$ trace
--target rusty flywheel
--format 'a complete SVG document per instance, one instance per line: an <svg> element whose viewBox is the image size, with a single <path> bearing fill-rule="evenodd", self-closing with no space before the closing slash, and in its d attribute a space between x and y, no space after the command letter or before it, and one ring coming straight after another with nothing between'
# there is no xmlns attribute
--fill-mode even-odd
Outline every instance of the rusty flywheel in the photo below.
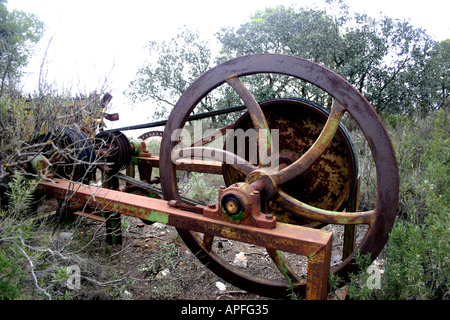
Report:
<svg viewBox="0 0 450 320"><path fill-rule="evenodd" d="M172 134L175 130L183 128L189 116L198 103L213 90L225 83L232 87L245 104L249 113L236 123L235 127L248 128L252 127L259 131L268 131L274 127L296 128L297 132L280 137L280 160L280 165L275 168L269 166L265 154L259 155L257 163L251 163L237 153L215 148L213 153L240 160L239 164L226 163L224 172L229 184L240 180L239 188L245 191L248 185L261 192L261 204L268 204L280 221L293 224L330 224L350 226L367 225L367 230L362 241L347 254L343 255L343 261L331 269L333 273L344 275L355 269L354 257L358 249L363 254L369 253L374 260L383 247L394 222L398 203L399 176L395 155L388 133L374 109L360 93L341 77L328 69L310 61L291 56L268 54L258 54L233 59L210 70L195 81L180 98L169 117L162 139L160 159L160 173L164 198L168 200L181 200L178 188L175 165L172 161L172 151L178 142L172 140ZM288 293L287 288L293 286L301 293L305 287L305 281L292 270L282 252L268 249L269 254L286 279L278 280L256 277L232 265L212 250L213 237L184 229L178 229L179 234L190 249L207 267L225 280L248 291L273 297L285 297ZM260 73L282 74L308 82L328 93L333 100L331 111L325 112L304 101L292 100L258 103L241 81L241 77ZM371 151L376 168L377 186L377 198L374 210L359 212L358 208L343 210L355 187L357 171L357 161L340 122L346 112L351 116L364 134ZM257 141L259 146L264 146L270 153L274 148L269 134ZM307 131L306 127L313 123L317 126ZM183 149L187 151L199 150L195 147ZM237 210L235 206L230 206L230 211Z"/></svg>
<svg viewBox="0 0 450 320"><path fill-rule="evenodd" d="M283 191L292 196L296 199L318 208L329 210L340 211L344 210L349 199L355 191L358 177L358 159L351 140L346 128L341 123L330 145L316 162L302 174L287 182L283 186ZM302 99L275 99L259 103L270 129L278 130L279 166L286 166L291 164L307 152L319 135L325 124L329 114L328 110L312 102ZM314 221L308 220L292 212L286 210L275 201L270 200L266 202L265 212L277 216L277 221L301 225L319 226L320 224ZM224 179L227 186L237 182L245 182L245 174L224 163ZM254 127L248 112L239 118L232 128L234 130L247 130ZM242 144L239 140L234 143L232 152L245 155L245 159L249 161L249 139L245 139ZM236 138L235 134L227 139Z"/></svg>

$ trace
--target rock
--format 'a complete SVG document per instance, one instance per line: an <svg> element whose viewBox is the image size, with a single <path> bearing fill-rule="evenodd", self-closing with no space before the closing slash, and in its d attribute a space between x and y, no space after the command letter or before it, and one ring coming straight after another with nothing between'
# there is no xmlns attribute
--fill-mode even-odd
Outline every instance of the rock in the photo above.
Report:
<svg viewBox="0 0 450 320"><path fill-rule="evenodd" d="M329 265L333 266L338 264L342 261L342 257L340 256L332 256L331 259L331 264Z"/></svg>
<svg viewBox="0 0 450 320"><path fill-rule="evenodd" d="M215 285L219 291L225 291L226 289L226 285L223 283L218 281L214 283L216 284Z"/></svg>
<svg viewBox="0 0 450 320"><path fill-rule="evenodd" d="M133 297L132 293L126 290L123 292L123 298L127 300L131 300Z"/></svg>
<svg viewBox="0 0 450 320"><path fill-rule="evenodd" d="M248 262L247 257L246 257L244 252L239 252L241 253L236 254L235 258L233 262L234 265L240 267L246 268L248 266Z"/></svg>
<svg viewBox="0 0 450 320"><path fill-rule="evenodd" d="M345 286L339 289L335 292L337 300L346 300L348 295L349 285L345 285Z"/></svg>
<svg viewBox="0 0 450 320"><path fill-rule="evenodd" d="M152 228L160 230L165 230L167 227L167 225L160 223L156 222L152 224Z"/></svg>
<svg viewBox="0 0 450 320"><path fill-rule="evenodd" d="M158 273L155 277L156 279L160 279L166 277L170 272L170 270L166 268L166 269L163 270Z"/></svg>

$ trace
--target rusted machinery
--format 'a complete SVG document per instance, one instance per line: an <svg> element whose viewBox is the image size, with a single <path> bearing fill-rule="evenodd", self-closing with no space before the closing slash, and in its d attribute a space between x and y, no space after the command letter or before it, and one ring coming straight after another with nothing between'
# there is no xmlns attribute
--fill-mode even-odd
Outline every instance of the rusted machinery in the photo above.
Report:
<svg viewBox="0 0 450 320"><path fill-rule="evenodd" d="M69 198L71 203L81 203L86 208L99 206L120 224L120 214L134 216L148 222L160 222L174 226L187 246L209 269L228 282L250 292L277 298L286 297L292 289L310 299L326 299L329 272L344 276L355 269L354 257L357 251L363 254L370 253L372 260L377 257L384 245L395 219L398 199L399 179L395 155L388 133L374 109L360 93L341 77L320 65L297 57L271 54L259 54L236 58L211 69L195 81L181 96L164 125L164 132L154 133L162 137L159 157L149 153L141 139L131 141L120 131L101 131L87 148L96 155L97 166L105 176L102 188L54 177L51 181L40 181L41 190L60 198ZM218 129L217 133L189 145L181 145L181 130L192 117L191 113L200 101L222 84L231 86L246 106L221 110L206 116L246 109L245 113L232 125ZM274 99L259 103L241 81L241 77L266 73L284 75L310 83L327 93L333 100L331 111L303 99ZM363 133L371 150L376 169L377 193L375 208L368 211L358 211L358 160L350 138L340 119L347 113L352 117ZM216 244L220 237L264 247L282 275L282 279L272 279L254 275L222 258ZM219 187L217 203L200 204L181 195L177 171L192 171L222 175L226 185ZM326 225L345 225L342 260L330 269L332 232L321 228ZM234 135L236 144L225 135L225 143L220 147L205 147L212 138L241 129L243 133L255 128L256 144L247 136L240 138ZM290 252L308 257L306 279L294 268L286 257ZM363 238L358 244L356 240L357 225L366 225ZM248 151L254 143L258 147L256 156ZM155 168L159 169L159 179L151 175ZM277 129L277 140L273 140L272 129ZM126 184L120 188L119 181ZM130 190L141 190L137 194Z"/></svg>

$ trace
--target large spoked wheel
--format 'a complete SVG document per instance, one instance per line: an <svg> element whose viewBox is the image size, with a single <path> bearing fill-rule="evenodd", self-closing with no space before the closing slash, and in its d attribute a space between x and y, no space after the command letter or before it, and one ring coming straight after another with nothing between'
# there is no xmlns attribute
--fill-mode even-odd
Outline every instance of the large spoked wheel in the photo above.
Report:
<svg viewBox="0 0 450 320"><path fill-rule="evenodd" d="M272 169L264 155L260 156L258 165L253 165L242 159L231 167L245 175L247 183L259 182L266 187L261 192L262 199L273 201L286 210L306 219L326 224L349 225L368 225L367 231L362 240L348 257L332 269L332 272L344 276L355 269L354 258L357 251L363 254L370 253L372 260L377 257L384 245L394 222L397 208L399 184L398 169L394 151L388 134L381 120L373 108L361 94L339 75L315 63L297 57L271 54L259 54L237 58L224 63L208 71L194 82L179 99L170 116L163 135L160 159L160 173L164 198L168 200L180 200L175 168L171 154L178 141L171 141L173 131L183 128L188 117L196 106L207 94L226 82L233 88L246 105L255 129L262 131L269 130L264 114L253 96L239 79L244 76L263 73L281 74L293 77L311 83L330 95L333 100L333 105L325 125L317 139L308 150L290 165L279 170ZM283 185L306 172L324 152L337 132L341 119L346 112L350 114L362 131L370 148L376 169L377 187L377 198L374 210L359 212L344 212L321 209L304 203L283 191ZM268 252L276 265L283 265L284 272L280 269L287 280L275 280L255 277L233 266L216 254L211 248L212 237L187 230L178 229L180 236L193 253L212 271L230 283L251 292L271 297L285 297L293 283L301 294L305 290L305 284L301 278L292 273L280 252ZM267 150L271 151L271 140L269 134L266 139L260 138L257 144L265 146ZM228 151L215 149L215 154L222 154L225 160ZM187 152L194 148L185 148Z"/></svg>

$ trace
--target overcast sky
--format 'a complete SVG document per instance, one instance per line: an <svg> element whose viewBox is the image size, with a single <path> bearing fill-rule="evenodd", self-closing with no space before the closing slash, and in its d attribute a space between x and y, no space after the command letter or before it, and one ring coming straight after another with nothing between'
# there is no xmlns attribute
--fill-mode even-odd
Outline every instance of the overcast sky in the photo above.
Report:
<svg viewBox="0 0 450 320"><path fill-rule="evenodd" d="M8 10L16 9L37 14L46 26L46 32L28 69L30 74L24 81L24 90L34 91L38 83L39 67L43 60L46 47L50 43L46 61L47 81L57 83L61 87L84 93L97 88L101 88L106 78L108 90L114 95L113 106L131 103L123 99L122 93L134 77L144 58L144 46L151 40L169 39L176 35L179 28L185 25L190 28L197 29L204 38L212 37L221 27L238 26L248 20L255 11L280 4L293 7L305 6L322 8L324 1L312 0L295 1L291 0L220 0L162 0L154 1L132 0L121 1L111 0L8 0ZM425 28L436 41L450 38L450 1L446 0L346 0L351 11L364 12L378 18L381 13L393 18L408 19L413 26ZM136 124L141 122L153 113L149 110L147 115L139 117L128 117L123 114L121 124Z"/></svg>

